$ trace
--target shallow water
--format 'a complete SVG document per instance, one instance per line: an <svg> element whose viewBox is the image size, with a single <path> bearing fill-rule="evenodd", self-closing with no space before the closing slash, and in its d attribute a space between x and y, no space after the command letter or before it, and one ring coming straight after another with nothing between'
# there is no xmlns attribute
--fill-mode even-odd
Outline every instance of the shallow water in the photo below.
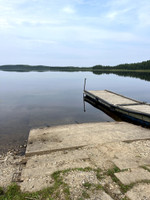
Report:
<svg viewBox="0 0 150 200"><path fill-rule="evenodd" d="M27 139L29 131L32 128L44 126L50 126L75 123L96 122L113 121L113 119L101 111L93 107L89 104L85 102L86 112L84 112L83 101L83 88L84 78L87 78L86 90L102 90L107 89L138 100L143 101L150 102L150 82L136 78L124 77L112 74L108 74L96 75L90 72L18 72L4 72L0 71L0 143L0 152L21 143Z"/></svg>

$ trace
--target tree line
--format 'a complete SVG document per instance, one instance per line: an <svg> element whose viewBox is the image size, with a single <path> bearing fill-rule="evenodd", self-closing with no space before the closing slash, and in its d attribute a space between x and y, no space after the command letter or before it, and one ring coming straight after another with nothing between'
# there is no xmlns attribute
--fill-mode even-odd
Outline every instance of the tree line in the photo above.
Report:
<svg viewBox="0 0 150 200"><path fill-rule="evenodd" d="M146 61L135 63L128 64L126 63L127 64L122 64L114 66L110 67L112 66L108 66L98 65L93 66L93 70L105 70L103 69L108 70L116 70L114 69L119 70L117 69L124 70L150 70L150 60L147 61Z"/></svg>
<svg viewBox="0 0 150 200"><path fill-rule="evenodd" d="M25 71L23 72L32 71L40 71L38 72L47 71L111 71L115 70L119 71L124 70L150 70L150 60L147 61L139 62L140 63L122 64L114 66L110 66L96 65L92 67L82 67L66 66L62 67L58 66L51 66L39 65L35 66L31 65L4 65L0 66L0 70L7 71Z"/></svg>

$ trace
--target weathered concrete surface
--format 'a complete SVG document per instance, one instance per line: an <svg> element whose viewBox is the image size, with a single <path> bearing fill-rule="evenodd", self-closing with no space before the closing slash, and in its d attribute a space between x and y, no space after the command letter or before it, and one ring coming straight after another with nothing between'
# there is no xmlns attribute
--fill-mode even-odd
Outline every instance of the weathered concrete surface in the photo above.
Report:
<svg viewBox="0 0 150 200"><path fill-rule="evenodd" d="M104 156L110 160L112 160L115 165L119 168L121 169L136 168L140 166L146 165L150 165L150 141L148 140L140 140L142 141L130 142L132 143L120 142L115 142L103 144L99 146L100 151L103 152Z"/></svg>
<svg viewBox="0 0 150 200"><path fill-rule="evenodd" d="M64 170L72 168L86 168L86 167L106 169L112 168L114 165L111 161L106 158L104 154L100 152L98 147L94 146L89 146L87 147L83 147L82 149L68 150L69 151L64 150L50 153L51 154L40 155L36 155L29 157L26 166L22 171L22 180L24 180L21 184L21 189L24 191L36 191L43 188L47 185L52 183L52 180L50 175L56 171L60 170ZM45 184L43 184L43 180L44 178L45 180ZM39 181L35 181L37 178ZM40 184L40 179L42 183L42 184Z"/></svg>
<svg viewBox="0 0 150 200"><path fill-rule="evenodd" d="M82 195L82 191L86 188L82 186L86 183L93 184L99 184L99 180L97 179L96 174L94 171L88 172L74 171L76 172L70 171L64 178L64 182L68 184L70 186L71 198L72 199L79 199L78 197ZM88 189L87 191L91 197L86 199L95 200L95 199L108 200L112 200L112 198L106 193L102 190L93 191L95 192L91 195L90 194L90 193Z"/></svg>
<svg viewBox="0 0 150 200"><path fill-rule="evenodd" d="M42 154L49 153L53 151L58 151L62 150L73 149L85 146L87 145L100 144L118 141L133 140L150 138L150 133L149 129L145 129L139 126L137 126L123 122L110 122L106 123L87 123L83 124L67 125L54 127L39 129L35 129L30 131L29 136L28 143L26 151L26 155L28 156L38 154Z"/></svg>
<svg viewBox="0 0 150 200"><path fill-rule="evenodd" d="M132 200L150 200L150 184L146 184L147 183L143 184L139 184L135 186L129 191L127 192L126 196Z"/></svg>
<svg viewBox="0 0 150 200"><path fill-rule="evenodd" d="M99 193L98 191L96 195L95 193L90 199L91 200L113 200L108 194L103 191L99 191Z"/></svg>
<svg viewBox="0 0 150 200"><path fill-rule="evenodd" d="M115 175L123 184L128 185L132 183L133 183L144 180L149 180L150 182L150 172L148 172L148 171L141 168L137 168L135 169L131 169L127 171L116 173L115 174Z"/></svg>
<svg viewBox="0 0 150 200"><path fill-rule="evenodd" d="M141 127L122 122L120 123L115 122L111 123L97 123L81 124L53 127L33 130L30 132L26 154L28 159L26 165L22 171L21 180L24 181L20 183L22 191L36 191L52 185L54 184L54 180L52 179L51 174L59 170L68 170L66 174L62 174L63 181L69 186L72 200L83 199L82 193L86 191L90 197L89 199L107 199L109 200L114 199L121 200L128 196L134 195L137 191L136 197L140 196L141 197L136 187L126 193L126 195L122 193L120 187L110 176L106 175L106 171L116 166L122 170L127 169L129 171L119 172L115 174L122 182L124 184L129 184L138 181L142 181L146 179L150 180L150 172L140 167L141 166L150 166L150 129L145 129ZM103 179L97 177L95 170L99 168L102 170L100 176ZM89 171L71 170L74 169L83 169L87 167L91 167ZM93 184L88 190L84 187L84 183ZM101 185L105 189L93 189L97 184ZM134 185L139 187L141 191L144 183L138 185L138 182ZM143 195L147 198L149 194L143 191ZM149 188L149 184L147 184L145 188ZM133 196L130 200L134 200Z"/></svg>
<svg viewBox="0 0 150 200"><path fill-rule="evenodd" d="M30 158L27 163L25 168L23 169L22 174L22 179L24 180L21 184L21 189L24 191L36 191L46 187L50 185L53 183L52 179L50 175L56 171L61 170L65 170L65 169L82 167L83 168L88 167L90 166L89 162L89 158L86 152L79 150L75 150L73 151L65 151L53 152L50 154L35 156L37 155L30 157ZM37 179L42 181L36 181Z"/></svg>

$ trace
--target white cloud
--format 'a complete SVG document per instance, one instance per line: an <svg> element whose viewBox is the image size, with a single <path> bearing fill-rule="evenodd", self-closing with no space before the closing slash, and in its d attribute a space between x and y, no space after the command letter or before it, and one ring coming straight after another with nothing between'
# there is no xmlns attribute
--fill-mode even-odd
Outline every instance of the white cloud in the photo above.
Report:
<svg viewBox="0 0 150 200"><path fill-rule="evenodd" d="M65 7L61 10L65 13L70 14L74 14L75 13L75 9L70 6L67 6Z"/></svg>
<svg viewBox="0 0 150 200"><path fill-rule="evenodd" d="M138 10L137 13L138 18L139 22L139 26L144 28L145 27L150 27L150 2L148 1L144 1L144 4L142 1L141 5L140 5Z"/></svg>
<svg viewBox="0 0 150 200"><path fill-rule="evenodd" d="M30 26L34 26L32 27L36 26L38 27L43 26L58 25L59 25L65 22L64 20L55 20L57 19L46 20L36 19L24 18L20 19L22 18L15 18L17 19L13 19L13 23L17 25Z"/></svg>
<svg viewBox="0 0 150 200"><path fill-rule="evenodd" d="M39 39L28 39L28 41L33 43L36 44L34 43L39 44L37 43L42 44L56 44L56 41L49 40Z"/></svg>
<svg viewBox="0 0 150 200"><path fill-rule="evenodd" d="M4 30L12 28L12 27L11 23L10 25L7 19L3 18L1 18L0 21L0 29L3 30Z"/></svg>
<svg viewBox="0 0 150 200"><path fill-rule="evenodd" d="M124 25L132 27L132 31L138 28L150 26L150 1L148 0L141 0L143 1L137 0L109 0L107 4L106 5L106 16L105 14L103 15L107 17L103 19L107 21L108 20L113 21L114 24L124 24Z"/></svg>
<svg viewBox="0 0 150 200"><path fill-rule="evenodd" d="M118 14L118 12L116 11L111 11L113 12L109 12L107 15L107 18L111 19L109 20L114 20Z"/></svg>
<svg viewBox="0 0 150 200"><path fill-rule="evenodd" d="M51 54L57 57L57 52L62 52L63 50L67 61L67 56L72 55L72 59L78 58L77 50L81 48L81 50L85 49L85 55L89 56L87 52L90 52L91 48L94 53L93 55L99 55L99 49L106 49L107 53L113 49L117 52L117 45L122 49L134 46L141 51L141 46L144 47L150 43L149 35L150 29L150 0L87 0L30 0L0 0L0 43L5 45L6 50L5 54L7 54L7 49L22 52L16 49L18 48L23 50L28 56L27 48L30 46L33 57L35 52L39 51L39 55L44 51L46 56L47 55ZM6 57L2 51L0 59L1 60ZM54 48L51 48L52 44Z"/></svg>
<svg viewBox="0 0 150 200"><path fill-rule="evenodd" d="M112 11L108 12L109 13L105 16L111 20L115 20L119 21L121 19L119 18L125 17L123 18L127 18L128 15L131 10L132 12L132 8L127 8L123 9L117 9L119 10L113 9Z"/></svg>
<svg viewBox="0 0 150 200"><path fill-rule="evenodd" d="M104 41L104 40L108 42L110 41L117 42L136 42L140 39L137 36L132 33L123 31L114 31L110 29L101 29L95 28L91 29L90 27L75 27L71 26L73 27L68 27L68 34L71 29L73 34L77 41L83 41L87 43L96 43L100 41ZM73 38L73 35L72 36Z"/></svg>

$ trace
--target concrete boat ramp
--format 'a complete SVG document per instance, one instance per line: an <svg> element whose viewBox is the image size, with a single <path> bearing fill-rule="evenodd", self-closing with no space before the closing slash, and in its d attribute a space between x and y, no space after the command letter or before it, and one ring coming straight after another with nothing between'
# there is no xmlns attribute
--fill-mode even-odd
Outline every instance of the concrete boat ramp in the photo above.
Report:
<svg viewBox="0 0 150 200"><path fill-rule="evenodd" d="M144 129L139 126L133 126L133 125L122 122L118 123L119 122L105 122L103 123L90 123L80 124L66 125L46 128L36 129L31 130L29 134L28 143L26 151L26 156L38 155L45 154L58 151L69 150L81 148L88 145L94 145L112 142L123 141L131 141L143 139L150 139L150 129Z"/></svg>
<svg viewBox="0 0 150 200"><path fill-rule="evenodd" d="M21 177L22 182L20 184L22 191L36 191L49 186L53 186L55 183L51 175L55 172L61 169L61 177L64 183L68 185L70 192L70 196L69 198L74 200L81 199L121 200L125 199L129 200L150 200L150 129L146 129L135 125L124 122L108 122L104 123L92 123L80 124L66 125L54 127L48 127L31 130L29 136L26 152L26 164L22 170ZM113 172L113 177L115 176L118 181L116 183L109 173L107 172L117 168L118 170ZM53 196L53 199L67 199L61 194L59 197ZM121 186L128 187L127 191L122 191ZM101 169L99 175L96 174L99 173L98 169ZM86 188L86 184L91 186Z"/></svg>

